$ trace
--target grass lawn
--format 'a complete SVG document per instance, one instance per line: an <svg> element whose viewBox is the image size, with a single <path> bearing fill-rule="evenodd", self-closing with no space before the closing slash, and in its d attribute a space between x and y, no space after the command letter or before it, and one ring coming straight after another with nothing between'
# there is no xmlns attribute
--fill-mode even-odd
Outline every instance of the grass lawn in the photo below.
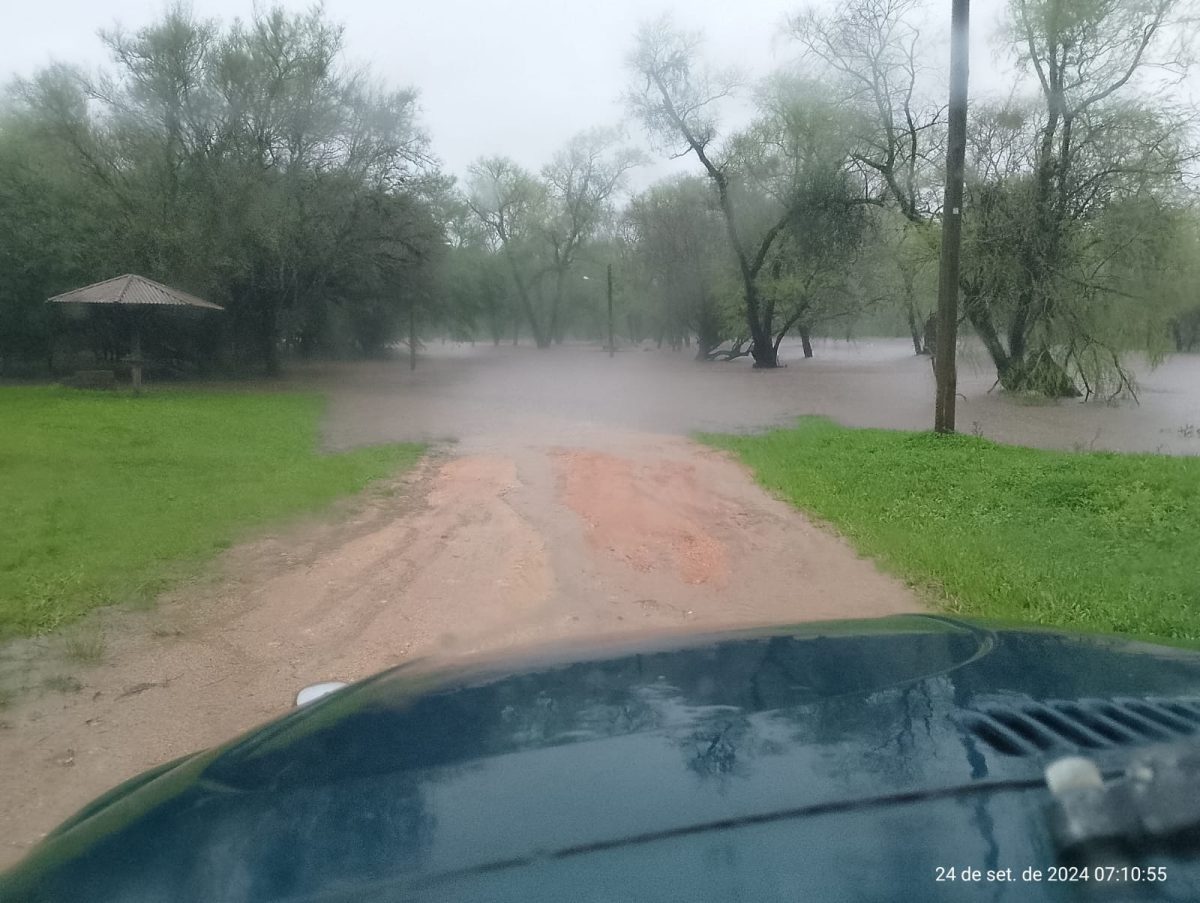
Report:
<svg viewBox="0 0 1200 903"><path fill-rule="evenodd" d="M103 603L145 601L257 525L317 508L415 462L423 451L418 445L379 446L334 456L317 453L317 425L324 401L318 396L295 394L238 394L162 391L135 398L128 395L54 388L0 388L0 637L49 631Z"/></svg>
<svg viewBox="0 0 1200 903"><path fill-rule="evenodd" d="M1064 453L1005 446L972 437L843 428L821 418L803 418L797 428L752 436L703 436L704 442L736 452L767 488L839 529L859 550L926 592L940 608L964 615L1133 635L1192 646L1200 645L1200 459L1102 453Z"/></svg>

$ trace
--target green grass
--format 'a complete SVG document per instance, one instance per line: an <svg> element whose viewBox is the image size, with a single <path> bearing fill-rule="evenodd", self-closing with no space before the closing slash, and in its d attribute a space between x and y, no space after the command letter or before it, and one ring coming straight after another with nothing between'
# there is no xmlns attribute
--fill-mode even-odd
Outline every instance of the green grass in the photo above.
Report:
<svg viewBox="0 0 1200 903"><path fill-rule="evenodd" d="M53 388L0 388L0 637L51 631L103 603L146 601L257 526L315 509L417 461L423 449L416 445L378 446L338 455L322 455L317 450L317 427L324 401L318 396L280 393L244 394L163 391L141 396Z"/></svg>
<svg viewBox="0 0 1200 903"><path fill-rule="evenodd" d="M943 610L977 617L1124 634L1190 645L1200 642L1200 459L1102 453L1064 453L1005 446L970 436L847 429L820 418L804 418L797 428L752 436L703 436L704 442L736 452L764 486L835 527L861 551L923 591Z"/></svg>

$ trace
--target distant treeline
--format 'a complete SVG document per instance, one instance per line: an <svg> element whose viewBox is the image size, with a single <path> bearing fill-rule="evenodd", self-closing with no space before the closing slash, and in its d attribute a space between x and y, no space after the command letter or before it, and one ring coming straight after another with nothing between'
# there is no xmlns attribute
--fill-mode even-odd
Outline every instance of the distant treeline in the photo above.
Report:
<svg viewBox="0 0 1200 903"><path fill-rule="evenodd" d="M0 230L0 360L8 371L36 366L81 347L114 360L127 352L126 312L64 309L42 303L51 294L127 272L141 273L225 306L226 314L194 317L155 311L144 315L148 355L157 362L277 369L280 351L376 353L396 338L408 305L428 305L444 236L436 201L442 186L415 118L415 94L381 87L366 70L351 70L340 62L342 32L319 12L299 15L275 9L229 26L200 21L179 7L137 33L102 32L115 64L95 78L67 65L55 65L9 87L0 126Z"/></svg>

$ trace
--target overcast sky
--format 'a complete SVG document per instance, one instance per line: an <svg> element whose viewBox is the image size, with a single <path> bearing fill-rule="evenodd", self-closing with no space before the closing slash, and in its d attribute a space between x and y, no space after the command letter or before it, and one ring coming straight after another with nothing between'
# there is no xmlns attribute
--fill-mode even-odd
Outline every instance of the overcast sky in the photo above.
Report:
<svg viewBox="0 0 1200 903"><path fill-rule="evenodd" d="M325 5L329 16L345 25L347 59L366 64L389 84L418 88L423 122L446 169L461 177L472 160L484 154L506 154L531 168L538 168L573 134L588 127L618 123L624 115L620 98L627 78L622 62L640 22L669 10L681 26L705 32L707 58L722 65L737 65L757 76L796 59L796 46L781 34L786 17L806 5L801 0L690 0L686 4L643 0L409 0L335 0ZM0 20L0 72L6 81L58 59L94 67L108 62L96 30L118 23L131 31L156 19L166 6L157 0L42 0L9 5ZM973 88L1000 91L1012 80L994 60L990 40L1004 0L973 0ZM252 0L193 0L195 14L227 21L252 14ZM948 68L948 44L933 35L924 46L927 63L943 72ZM643 184L673 167L661 163L642 172L636 180ZM949 0L929 0L931 13L949 19ZM284 2L288 8L306 9L309 2ZM694 161L676 161L674 168L694 166Z"/></svg>

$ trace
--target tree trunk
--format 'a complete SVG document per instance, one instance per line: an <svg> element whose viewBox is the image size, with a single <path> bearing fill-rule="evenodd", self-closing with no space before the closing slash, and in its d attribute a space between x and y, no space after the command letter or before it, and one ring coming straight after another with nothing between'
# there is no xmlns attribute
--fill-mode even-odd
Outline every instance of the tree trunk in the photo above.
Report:
<svg viewBox="0 0 1200 903"><path fill-rule="evenodd" d="M737 227L735 215L724 174L710 170L718 189L718 197L729 238L737 257L743 286L746 321L752 338L751 354L755 368L775 368L778 362L777 352L772 340L772 334L769 319L765 325L760 318L760 300L756 284L756 275L741 240Z"/></svg>
<svg viewBox="0 0 1200 903"><path fill-rule="evenodd" d="M551 338L555 344L562 344L565 330L560 326L559 315L566 273L565 269L559 268L556 274L554 291L549 326L546 333L547 339L546 345L541 347L549 347Z"/></svg>
<svg viewBox="0 0 1200 903"><path fill-rule="evenodd" d="M1010 359L1002 343L990 311L979 297L977 291L970 287L964 287L964 309L969 320L976 333L983 342L1001 380L1009 366Z"/></svg>
<svg viewBox="0 0 1200 903"><path fill-rule="evenodd" d="M919 355L927 353L926 349L923 345L923 339L921 330L918 323L915 306L910 300L906 305L906 314L907 322L914 348L914 354ZM926 331L928 331L928 322L926 325Z"/></svg>
<svg viewBox="0 0 1200 903"><path fill-rule="evenodd" d="M529 288L521 277L513 255L506 243L504 249L517 289L517 294L521 309L529 323L536 345L540 349L548 348L552 335L545 332L541 329L529 296ZM516 337L519 324L514 322L514 345L518 343ZM539 297L541 297L541 292L539 283Z"/></svg>
<svg viewBox="0 0 1200 903"><path fill-rule="evenodd" d="M752 308L748 306L748 311L753 310L755 314L755 328L751 331L755 335L751 350L751 355L755 362L753 367L767 369L778 367L778 342L773 341L774 299L767 299L765 310L761 311L761 320L759 316L758 295L753 275L749 283L752 297L755 302Z"/></svg>
<svg viewBox="0 0 1200 903"><path fill-rule="evenodd" d="M279 354L277 329L278 315L277 306L275 300L270 300L265 303L260 325L259 338L261 359L267 376L277 376L281 371L281 367Z"/></svg>
<svg viewBox="0 0 1200 903"><path fill-rule="evenodd" d="M607 305L608 347L609 356L613 357L615 353L614 317L613 302L614 298L613 293L613 283L612 264L608 263L606 270L606 279L607 287L606 291Z"/></svg>
<svg viewBox="0 0 1200 903"><path fill-rule="evenodd" d="M803 357L810 360L813 356L813 351L811 343L811 336L810 329L805 326L799 326L798 330L802 343Z"/></svg>
<svg viewBox="0 0 1200 903"><path fill-rule="evenodd" d="M933 356L935 352L937 339L937 312L930 314L926 320L923 327L923 336L917 340L917 343L923 345L923 349L917 353Z"/></svg>
<svg viewBox="0 0 1200 903"><path fill-rule="evenodd" d="M1029 391L1055 398L1079 397L1082 395L1068 372L1053 357L1049 350L1043 348L1032 354L1027 359L1017 362L1011 361L1001 376L1001 383L1008 391Z"/></svg>
<svg viewBox="0 0 1200 903"><path fill-rule="evenodd" d="M703 300L699 306L697 318L695 323L696 331L697 360L708 360L712 351L720 345L721 341L719 324L714 305L708 300Z"/></svg>

